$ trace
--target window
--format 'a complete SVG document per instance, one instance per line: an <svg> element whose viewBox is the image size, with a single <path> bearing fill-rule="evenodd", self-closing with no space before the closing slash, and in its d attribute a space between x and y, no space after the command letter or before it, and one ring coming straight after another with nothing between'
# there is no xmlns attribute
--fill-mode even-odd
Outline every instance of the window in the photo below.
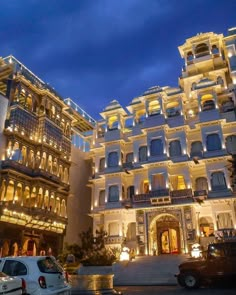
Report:
<svg viewBox="0 0 236 295"><path fill-rule="evenodd" d="M213 134L211 134L207 135L206 143L207 147L207 151L214 151L221 150L221 140L219 136L219 134L215 133Z"/></svg>
<svg viewBox="0 0 236 295"><path fill-rule="evenodd" d="M175 101L175 102L168 103L166 107L166 113L168 118L178 116L181 114L181 110L180 107L179 102Z"/></svg>
<svg viewBox="0 0 236 295"><path fill-rule="evenodd" d="M137 223L133 222L128 224L126 237L127 241L135 241L136 239L136 224Z"/></svg>
<svg viewBox="0 0 236 295"><path fill-rule="evenodd" d="M217 79L217 84L224 86L224 81L222 77L220 76L218 76Z"/></svg>
<svg viewBox="0 0 236 295"><path fill-rule="evenodd" d="M225 212L224 213L220 213L217 215L217 219L218 229L226 229L233 228L233 224L231 215L229 214L231 213Z"/></svg>
<svg viewBox="0 0 236 295"><path fill-rule="evenodd" d="M143 193L145 194L149 193L149 181L148 180L144 180L143 183Z"/></svg>
<svg viewBox="0 0 236 295"><path fill-rule="evenodd" d="M109 118L108 121L108 128L109 130L113 130L118 129L119 121L118 123L118 118L117 116L113 116Z"/></svg>
<svg viewBox="0 0 236 295"><path fill-rule="evenodd" d="M141 146L139 149L139 162L143 162L147 161L147 146Z"/></svg>
<svg viewBox="0 0 236 295"><path fill-rule="evenodd" d="M173 175L175 176L171 176L171 185L173 190L180 190L188 188L186 186L185 180L183 175Z"/></svg>
<svg viewBox="0 0 236 295"><path fill-rule="evenodd" d="M149 116L153 116L158 115L162 112L161 111L160 105L158 101L153 101L149 103L148 110Z"/></svg>
<svg viewBox="0 0 236 295"><path fill-rule="evenodd" d="M236 136L234 135L229 135L231 136L227 136L226 141L226 148L228 153L231 154L236 154Z"/></svg>
<svg viewBox="0 0 236 295"><path fill-rule="evenodd" d="M132 163L133 161L134 156L133 153L129 153L127 154L126 155L126 163Z"/></svg>
<svg viewBox="0 0 236 295"><path fill-rule="evenodd" d="M207 192L208 188L208 183L206 178L204 177L198 177L196 180L196 191L206 190Z"/></svg>
<svg viewBox="0 0 236 295"><path fill-rule="evenodd" d="M169 151L170 157L172 157L181 156L182 154L181 145L179 140L174 140L170 142L169 145Z"/></svg>
<svg viewBox="0 0 236 295"><path fill-rule="evenodd" d="M227 188L226 183L225 177L223 172L221 171L217 172L213 172L211 175L211 183L212 191L214 191L223 190Z"/></svg>
<svg viewBox="0 0 236 295"><path fill-rule="evenodd" d="M202 157L203 148L202 143L201 141L194 141L196 142L192 142L191 147L191 157Z"/></svg>
<svg viewBox="0 0 236 295"><path fill-rule="evenodd" d="M105 190L100 190L99 195L99 206L104 206L105 204Z"/></svg>
<svg viewBox="0 0 236 295"><path fill-rule="evenodd" d="M151 139L150 148L150 152L151 156L154 156L163 155L163 144L161 139L153 139L152 141Z"/></svg>
<svg viewBox="0 0 236 295"><path fill-rule="evenodd" d="M110 152L108 155L108 167L117 167L118 165L118 161L119 161L118 157L118 153L116 152Z"/></svg>
<svg viewBox="0 0 236 295"><path fill-rule="evenodd" d="M191 51L187 53L187 61L192 61L193 59L193 53Z"/></svg>
<svg viewBox="0 0 236 295"><path fill-rule="evenodd" d="M131 199L134 194L134 186L129 186L127 189L127 199Z"/></svg>
<svg viewBox="0 0 236 295"><path fill-rule="evenodd" d="M165 178L163 174L156 174L152 175L152 191L164 189L166 188L166 183Z"/></svg>
<svg viewBox="0 0 236 295"><path fill-rule="evenodd" d="M198 45L197 45L195 49L195 53L196 57L199 57L209 54L209 49L207 45L208 44L202 43Z"/></svg>
<svg viewBox="0 0 236 295"><path fill-rule="evenodd" d="M109 236L119 236L119 224L116 222L111 222L108 227Z"/></svg>
<svg viewBox="0 0 236 295"><path fill-rule="evenodd" d="M12 260L6 260L6 261L2 270L5 273L10 276L16 276L25 275L27 274L27 270L26 266L22 263L18 261Z"/></svg>
<svg viewBox="0 0 236 295"><path fill-rule="evenodd" d="M46 258L39 260L37 263L40 271L44 273L61 273L63 271L61 267L55 262L57 261L49 257L46 257Z"/></svg>
<svg viewBox="0 0 236 295"><path fill-rule="evenodd" d="M104 172L105 166L105 158L101 158L99 162L99 172Z"/></svg>
<svg viewBox="0 0 236 295"><path fill-rule="evenodd" d="M117 185L113 185L109 187L109 202L118 202L119 200L119 187Z"/></svg>
<svg viewBox="0 0 236 295"><path fill-rule="evenodd" d="M217 46L215 45L213 45L211 50L212 52L212 54L218 54L219 52L219 50Z"/></svg>

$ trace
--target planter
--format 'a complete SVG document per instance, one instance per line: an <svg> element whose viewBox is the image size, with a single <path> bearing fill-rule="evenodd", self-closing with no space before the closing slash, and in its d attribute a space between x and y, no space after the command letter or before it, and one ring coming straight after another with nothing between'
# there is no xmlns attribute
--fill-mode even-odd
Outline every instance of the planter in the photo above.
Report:
<svg viewBox="0 0 236 295"><path fill-rule="evenodd" d="M80 266L75 274L71 275L70 277L72 289L72 294L94 294L98 295L101 294L120 294L113 289L113 279L114 275L112 271L112 266Z"/></svg>

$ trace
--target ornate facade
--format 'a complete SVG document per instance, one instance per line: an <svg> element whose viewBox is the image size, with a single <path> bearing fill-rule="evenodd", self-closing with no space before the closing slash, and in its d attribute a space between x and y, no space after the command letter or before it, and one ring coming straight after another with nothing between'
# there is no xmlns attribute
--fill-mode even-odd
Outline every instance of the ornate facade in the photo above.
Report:
<svg viewBox="0 0 236 295"><path fill-rule="evenodd" d="M124 109L115 99L101 113L102 119L94 130L91 154L94 165L93 175L90 180L92 191L91 213L94 231L102 227L107 233L106 244L112 247L125 244L140 254L183 253L188 252L192 244L197 241L204 246L219 233L229 237L236 235L236 187L230 176L230 159L236 152L236 101L235 97L236 77L236 28L228 30L228 36L212 33L202 33L188 39L179 49L184 64L177 88L153 86L136 98Z"/></svg>
<svg viewBox="0 0 236 295"><path fill-rule="evenodd" d="M55 90L36 76L13 56L10 56L0 60L0 154L1 159L0 180L0 256L21 254L34 255L42 253L52 253L56 256L62 247L68 221L67 210L67 203L70 190L70 185L69 181L71 161L71 148L72 140L82 133L92 129L94 122L89 116L78 107L74 108L73 102L69 99L64 101Z"/></svg>

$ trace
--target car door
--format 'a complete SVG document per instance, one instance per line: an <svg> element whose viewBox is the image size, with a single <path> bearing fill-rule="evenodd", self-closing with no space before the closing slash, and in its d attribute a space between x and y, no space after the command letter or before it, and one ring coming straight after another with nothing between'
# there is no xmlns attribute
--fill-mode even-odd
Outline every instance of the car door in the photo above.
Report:
<svg viewBox="0 0 236 295"><path fill-rule="evenodd" d="M232 275L236 280L236 242L231 242L233 243L229 243L229 256L230 270Z"/></svg>
<svg viewBox="0 0 236 295"><path fill-rule="evenodd" d="M215 278L224 277L229 275L231 271L230 260L227 254L227 251L225 245L218 243L220 244L215 244L209 245L207 261L206 262L205 276L206 275L211 278Z"/></svg>

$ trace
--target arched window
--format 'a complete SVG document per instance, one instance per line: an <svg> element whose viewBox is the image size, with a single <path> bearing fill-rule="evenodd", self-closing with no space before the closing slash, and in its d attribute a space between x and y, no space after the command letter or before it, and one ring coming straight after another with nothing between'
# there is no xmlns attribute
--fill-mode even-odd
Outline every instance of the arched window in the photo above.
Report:
<svg viewBox="0 0 236 295"><path fill-rule="evenodd" d="M158 115L161 113L160 103L159 102L155 100L156 101L151 101L148 106L148 112L149 116L153 116Z"/></svg>
<svg viewBox="0 0 236 295"><path fill-rule="evenodd" d="M100 190L99 193L99 206L104 206L105 204L105 190Z"/></svg>
<svg viewBox="0 0 236 295"><path fill-rule="evenodd" d="M118 117L116 116L111 116L108 120L108 128L109 130L113 130L118 129L119 122L118 121Z"/></svg>
<svg viewBox="0 0 236 295"><path fill-rule="evenodd" d="M196 191L200 191L204 190L208 191L208 183L206 178L204 177L198 177L195 182L195 187Z"/></svg>
<svg viewBox="0 0 236 295"><path fill-rule="evenodd" d="M44 151L42 156L40 168L44 170L46 169L46 154Z"/></svg>
<svg viewBox="0 0 236 295"><path fill-rule="evenodd" d="M213 45L211 50L212 52L212 54L218 54L219 53L219 49L218 49L217 45Z"/></svg>
<svg viewBox="0 0 236 295"><path fill-rule="evenodd" d="M119 189L118 185L113 185L109 187L109 196L108 198L109 202L118 202L119 200Z"/></svg>
<svg viewBox="0 0 236 295"><path fill-rule="evenodd" d="M108 167L117 167L119 162L118 153L119 152L110 152L108 155Z"/></svg>
<svg viewBox="0 0 236 295"><path fill-rule="evenodd" d="M143 162L147 161L147 146L143 146L139 147L139 162Z"/></svg>
<svg viewBox="0 0 236 295"><path fill-rule="evenodd" d="M223 190L227 188L225 177L224 173L221 171L217 171L219 172L213 172L211 175L211 183L212 191L214 191Z"/></svg>
<svg viewBox="0 0 236 295"><path fill-rule="evenodd" d="M187 61L192 61L193 59L193 55L192 51L189 51L187 54Z"/></svg>
<svg viewBox="0 0 236 295"><path fill-rule="evenodd" d="M105 166L105 158L100 158L99 165L99 172L104 172Z"/></svg>
<svg viewBox="0 0 236 295"><path fill-rule="evenodd" d="M195 49L195 56L198 57L204 56L209 54L209 49L207 45L208 44L202 43L200 44L198 44Z"/></svg>
<svg viewBox="0 0 236 295"><path fill-rule="evenodd" d="M174 140L170 142L169 145L169 151L170 157L172 157L181 156L182 154L182 152L180 140Z"/></svg>
<svg viewBox="0 0 236 295"><path fill-rule="evenodd" d="M44 207L43 206L43 192L42 188L39 188L37 200L37 206L40 208Z"/></svg>
<svg viewBox="0 0 236 295"><path fill-rule="evenodd" d="M201 101L202 111L206 111L210 110L215 109L215 103L214 98L212 94L206 94L201 97Z"/></svg>
<svg viewBox="0 0 236 295"><path fill-rule="evenodd" d="M14 183L13 181L9 181L7 188L6 199L6 201L13 201L14 195Z"/></svg>
<svg viewBox="0 0 236 295"><path fill-rule="evenodd" d="M163 144L161 139L153 139L152 141L151 139L150 148L150 155L152 156L156 156L163 155Z"/></svg>
<svg viewBox="0 0 236 295"><path fill-rule="evenodd" d="M47 171L50 173L52 173L52 157L53 156L49 155L48 160Z"/></svg>
<svg viewBox="0 0 236 295"><path fill-rule="evenodd" d="M180 105L178 101L174 101L176 102L171 102L167 104L166 109L166 113L168 118L173 117L179 116L181 113Z"/></svg>
<svg viewBox="0 0 236 295"><path fill-rule="evenodd" d="M203 148L202 143L201 141L194 141L196 142L192 142L191 145L191 157L202 157Z"/></svg>
<svg viewBox="0 0 236 295"><path fill-rule="evenodd" d="M34 186L31 193L30 204L30 206L33 207L37 204L36 202L37 198L36 200L37 196L36 193L36 189Z"/></svg>
<svg viewBox="0 0 236 295"><path fill-rule="evenodd" d="M221 144L221 140L218 133L215 133L207 135L206 141L207 151L214 151L221 150L222 146Z"/></svg>
<svg viewBox="0 0 236 295"><path fill-rule="evenodd" d="M236 154L236 135L229 135L231 136L227 136L226 141L226 148L228 153L231 154Z"/></svg>

